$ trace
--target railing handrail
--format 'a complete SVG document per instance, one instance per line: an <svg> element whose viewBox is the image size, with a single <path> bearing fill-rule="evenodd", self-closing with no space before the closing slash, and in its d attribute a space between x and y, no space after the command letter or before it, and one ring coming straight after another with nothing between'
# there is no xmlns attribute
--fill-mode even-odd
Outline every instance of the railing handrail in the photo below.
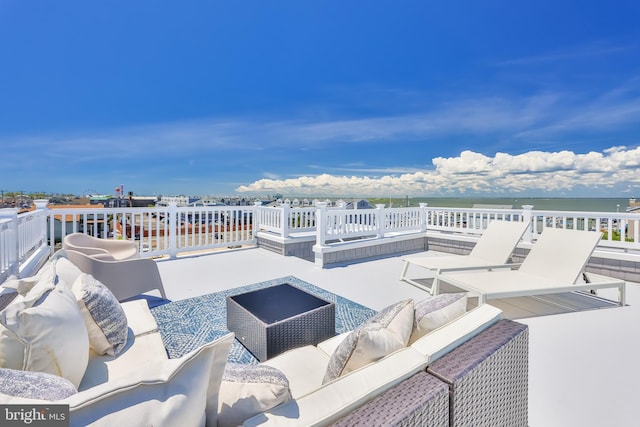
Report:
<svg viewBox="0 0 640 427"><path fill-rule="evenodd" d="M322 202L313 207L292 207L287 204L275 207L257 206L186 206L124 207L120 208L84 207L46 208L45 202L35 211L18 215L15 209L0 209L0 279L16 272L16 267L38 248L46 245L53 252L56 243L72 232L84 232L101 238L128 239L137 241L142 256L176 256L180 252L214 249L256 243L256 235L258 231L286 238L293 234L315 232L317 245L328 245L335 241L365 238L391 238L398 234L421 233L427 230L474 235L481 234L490 220L530 221L532 226L525 236L525 241L534 241L536 235L548 227L567 227L589 231L603 231L604 237L598 246L623 250L640 250L640 212L606 212L535 210L526 205L522 209L430 207L423 203L420 207L388 208L378 204L375 209L347 209L343 207L331 208Z"/></svg>

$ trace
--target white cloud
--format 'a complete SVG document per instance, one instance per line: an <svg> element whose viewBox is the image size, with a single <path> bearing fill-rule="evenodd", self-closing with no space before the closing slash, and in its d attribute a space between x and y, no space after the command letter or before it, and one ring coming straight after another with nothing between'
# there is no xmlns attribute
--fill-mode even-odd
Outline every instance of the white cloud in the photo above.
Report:
<svg viewBox="0 0 640 427"><path fill-rule="evenodd" d="M601 152L575 153L571 151L549 152L533 151L517 155L498 153L492 157L471 151L464 151L457 157L432 159L436 169L398 175L387 175L377 178L366 176L337 176L326 174L281 180L273 179L263 179L238 188L238 192L253 193L278 192L295 195L320 195L347 196L351 195L384 196L423 195L526 193L552 193L581 189L587 191L592 188L640 188L640 148L613 147Z"/></svg>

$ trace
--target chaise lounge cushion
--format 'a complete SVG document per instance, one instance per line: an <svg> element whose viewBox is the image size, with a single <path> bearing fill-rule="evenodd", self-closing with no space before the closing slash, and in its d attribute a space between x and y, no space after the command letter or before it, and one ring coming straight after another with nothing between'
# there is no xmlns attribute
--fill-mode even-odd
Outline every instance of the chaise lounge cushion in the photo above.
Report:
<svg viewBox="0 0 640 427"><path fill-rule="evenodd" d="M451 294L442 294L427 298L416 303L415 305L414 328L409 343L411 344L421 337L463 315L467 309L467 293L455 293Z"/></svg>
<svg viewBox="0 0 640 427"><path fill-rule="evenodd" d="M376 314L349 334L340 344L331 356L323 382L327 383L345 374L375 361L399 349L407 346L413 328L414 306L413 300L409 299L392 305Z"/></svg>
<svg viewBox="0 0 640 427"><path fill-rule="evenodd" d="M262 412L285 402L291 399L288 380L282 371L268 365L247 365L228 363L225 368L220 389L218 407L218 427L232 427L240 425L247 419Z"/></svg>
<svg viewBox="0 0 640 427"><path fill-rule="evenodd" d="M121 306L111 291L89 274L81 273L72 286L72 290L77 299L89 336L90 347L99 354L118 355L127 343L128 328L126 316Z"/></svg>
<svg viewBox="0 0 640 427"><path fill-rule="evenodd" d="M0 368L0 393L11 396L32 399L40 399L54 401L64 399L77 393L76 387L69 381L59 376L38 372Z"/></svg>

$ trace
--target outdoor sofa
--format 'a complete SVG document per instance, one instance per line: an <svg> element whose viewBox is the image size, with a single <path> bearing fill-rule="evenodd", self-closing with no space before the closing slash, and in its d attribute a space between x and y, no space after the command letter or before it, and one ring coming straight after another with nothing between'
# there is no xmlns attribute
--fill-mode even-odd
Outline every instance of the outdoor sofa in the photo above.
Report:
<svg viewBox="0 0 640 427"><path fill-rule="evenodd" d="M113 339L113 330L106 328L101 336L86 317L92 302L83 291L95 285L95 279L82 272L63 256L59 256L41 270L36 278L17 280L7 283L21 294L0 312L0 404L69 404L71 426L98 425L212 426L234 425L358 425L527 425L528 333L525 325L501 319L501 311L486 304L467 312L458 310L467 298L455 297L457 314L437 312L435 320L444 324L418 338L430 324L413 324L417 306L413 301L402 301L378 313L376 321L351 333L342 334L316 345L290 350L259 365L235 366L235 377L227 358L234 335L230 333L177 359L168 359L156 322L144 300L116 303L126 315L126 341ZM370 355L357 344L351 355L357 355L357 363L346 369L353 360L336 359L337 350L354 341L353 336L371 338L368 343L378 347L377 334L381 334L395 343L381 346L390 354L369 362ZM46 345L54 349L53 360L44 357L41 350ZM17 324L17 317L23 318L31 316L29 328ZM410 345L393 341L401 334ZM16 355L23 356L18 365L13 359Z"/></svg>

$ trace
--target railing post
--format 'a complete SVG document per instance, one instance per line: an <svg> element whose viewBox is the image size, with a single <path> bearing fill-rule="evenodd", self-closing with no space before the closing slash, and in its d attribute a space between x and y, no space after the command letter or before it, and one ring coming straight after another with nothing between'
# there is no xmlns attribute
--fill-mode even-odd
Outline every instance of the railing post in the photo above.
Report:
<svg viewBox="0 0 640 427"><path fill-rule="evenodd" d="M177 258L178 249L177 242L178 227L177 214L177 202L169 202L169 252L170 258L174 259Z"/></svg>
<svg viewBox="0 0 640 427"><path fill-rule="evenodd" d="M427 211L428 203L419 203L420 211L420 232L426 232L427 230Z"/></svg>
<svg viewBox="0 0 640 427"><path fill-rule="evenodd" d="M384 237L385 227L385 214L384 209L385 205L383 204L376 204L376 218L377 238L382 238Z"/></svg>
<svg viewBox="0 0 640 427"><path fill-rule="evenodd" d="M17 215L19 208L5 208L0 210L0 219L9 219L10 221L9 227L10 233L10 238L12 241L5 247L9 252L6 256L10 267L8 269L9 275L14 275L19 278L19 250L18 227Z"/></svg>
<svg viewBox="0 0 640 427"><path fill-rule="evenodd" d="M47 234L47 221L48 215L47 206L49 201L46 199L37 199L33 201L38 211L44 211L37 220L41 223L40 224L39 231L41 240L40 241L41 246L44 243L48 245Z"/></svg>
<svg viewBox="0 0 640 427"><path fill-rule="evenodd" d="M290 206L288 198L281 206L281 235L283 238L287 238L289 234L290 230L290 226L289 222L290 220L289 214L290 216Z"/></svg>
<svg viewBox="0 0 640 427"><path fill-rule="evenodd" d="M533 232L532 232L534 224L533 223L533 209L534 205L522 205L523 210L522 213L523 218L523 222L530 224L523 236L523 240L528 243L531 243L533 240Z"/></svg>
<svg viewBox="0 0 640 427"><path fill-rule="evenodd" d="M316 205L317 210L316 213L316 245L324 245L326 241L326 237L327 225L326 221L327 207L327 202L317 202Z"/></svg>
<svg viewBox="0 0 640 427"><path fill-rule="evenodd" d="M254 201L254 207L253 209L254 213L252 219L252 236L254 240L256 239L256 235L259 230L260 230L261 222L262 208L261 210L262 202L260 201Z"/></svg>

